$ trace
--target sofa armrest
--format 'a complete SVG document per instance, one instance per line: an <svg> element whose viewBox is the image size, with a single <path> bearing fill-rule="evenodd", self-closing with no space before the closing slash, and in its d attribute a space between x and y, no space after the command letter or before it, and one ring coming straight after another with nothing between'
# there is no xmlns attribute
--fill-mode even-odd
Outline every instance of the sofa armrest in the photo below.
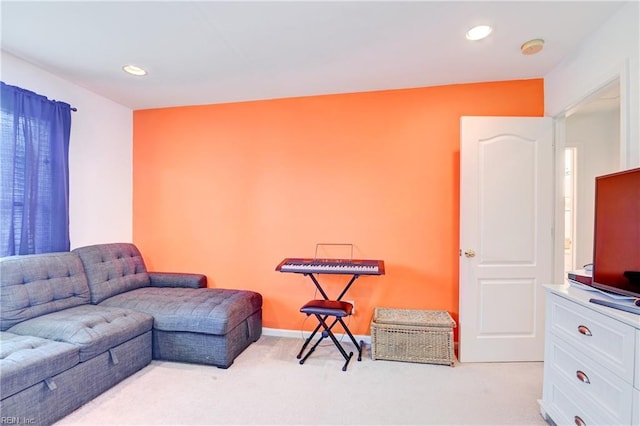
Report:
<svg viewBox="0 0 640 426"><path fill-rule="evenodd" d="M207 281L206 276L201 274L185 273L150 272L149 273L150 282L152 287L172 287L195 288L203 288L207 287Z"/></svg>

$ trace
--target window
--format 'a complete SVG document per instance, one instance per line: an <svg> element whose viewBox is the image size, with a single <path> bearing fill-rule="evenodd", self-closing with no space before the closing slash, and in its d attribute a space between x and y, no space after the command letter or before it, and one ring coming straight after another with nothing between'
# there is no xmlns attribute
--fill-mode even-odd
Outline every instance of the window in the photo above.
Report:
<svg viewBox="0 0 640 426"><path fill-rule="evenodd" d="M45 97L26 90L0 82L2 88L0 115L1 124L0 165L0 256L41 253L69 250L69 185L68 154L71 119L71 107L66 103L49 100Z"/></svg>

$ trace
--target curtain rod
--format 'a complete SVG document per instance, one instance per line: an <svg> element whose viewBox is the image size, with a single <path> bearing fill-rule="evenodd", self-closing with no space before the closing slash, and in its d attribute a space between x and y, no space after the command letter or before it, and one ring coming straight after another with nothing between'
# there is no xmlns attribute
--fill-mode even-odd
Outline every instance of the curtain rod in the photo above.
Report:
<svg viewBox="0 0 640 426"><path fill-rule="evenodd" d="M70 106L70 110L73 112L77 112L77 108L72 106L67 103L63 101L57 101L56 99L52 99L49 101L56 102L60 102L68 104ZM40 96L44 96L42 95L40 95L36 94L36 95ZM20 89L22 90L27 90L25 89ZM30 92L33 93L35 94L35 92ZM47 100L49 100L48 97ZM21 88L17 88L19 89Z"/></svg>

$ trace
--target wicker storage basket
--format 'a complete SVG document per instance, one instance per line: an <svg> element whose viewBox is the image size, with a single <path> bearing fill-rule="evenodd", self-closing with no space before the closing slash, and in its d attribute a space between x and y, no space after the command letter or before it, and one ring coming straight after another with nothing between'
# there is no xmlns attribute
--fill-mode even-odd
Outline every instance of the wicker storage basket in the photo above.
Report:
<svg viewBox="0 0 640 426"><path fill-rule="evenodd" d="M372 349L372 358L375 359L440 364L453 366L455 359L453 343L453 329L457 324L446 311L375 308L371 327Z"/></svg>

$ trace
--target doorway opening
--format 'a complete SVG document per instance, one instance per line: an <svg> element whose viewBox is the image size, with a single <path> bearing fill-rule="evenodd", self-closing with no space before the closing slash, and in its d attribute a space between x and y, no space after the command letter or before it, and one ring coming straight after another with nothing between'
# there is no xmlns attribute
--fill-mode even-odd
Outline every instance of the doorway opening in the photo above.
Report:
<svg viewBox="0 0 640 426"><path fill-rule="evenodd" d="M565 272L572 271L576 269L574 246L575 236L575 217L576 191L575 166L576 162L577 148L574 147L570 148L565 148L564 193L564 268Z"/></svg>
<svg viewBox="0 0 640 426"><path fill-rule="evenodd" d="M620 78L616 78L597 91L591 96L567 111L561 119L564 132L561 138L564 142L564 152L560 151L563 156L563 183L557 187L562 189L562 216L557 216L564 226L562 247L563 258L556 257L557 261L562 262L563 280L567 272L582 269L593 262L593 238L595 191L595 177L621 170L623 166L621 135Z"/></svg>

